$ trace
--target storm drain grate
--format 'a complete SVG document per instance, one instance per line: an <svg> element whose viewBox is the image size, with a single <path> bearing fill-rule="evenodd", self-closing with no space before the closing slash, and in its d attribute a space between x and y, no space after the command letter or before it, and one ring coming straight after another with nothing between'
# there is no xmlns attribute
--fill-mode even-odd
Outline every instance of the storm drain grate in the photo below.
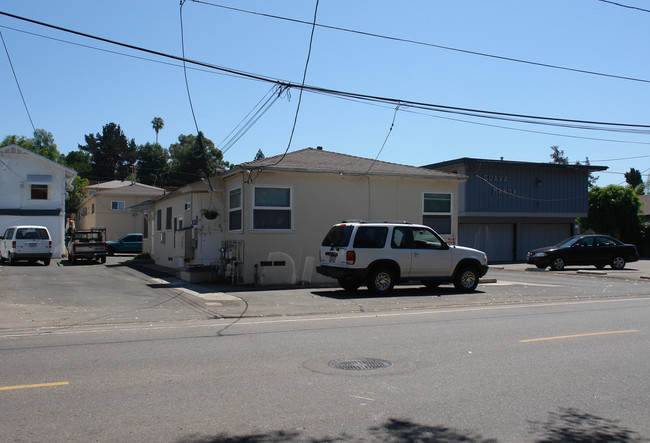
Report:
<svg viewBox="0 0 650 443"><path fill-rule="evenodd" d="M374 358L345 358L334 360L328 363L328 366L339 369L346 370L351 370L355 371L383 369L388 368L392 366L392 362Z"/></svg>

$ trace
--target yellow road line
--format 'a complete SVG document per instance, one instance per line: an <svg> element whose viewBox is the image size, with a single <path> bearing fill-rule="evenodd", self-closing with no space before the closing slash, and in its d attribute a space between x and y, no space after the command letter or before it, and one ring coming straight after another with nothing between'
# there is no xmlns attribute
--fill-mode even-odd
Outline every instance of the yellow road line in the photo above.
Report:
<svg viewBox="0 0 650 443"><path fill-rule="evenodd" d="M0 391L8 390L25 389L31 388L48 387L65 385L69 385L69 382L58 382L54 383L46 383L38 384L24 385L12 386L0 387Z"/></svg>
<svg viewBox="0 0 650 443"><path fill-rule="evenodd" d="M620 331L616 331L600 332L580 334L561 336L540 338L523 340L520 340L521 343L525 343L541 341L554 340L560 339L575 338L591 336L604 335L616 334L627 333L638 332L638 330L624 330Z"/></svg>

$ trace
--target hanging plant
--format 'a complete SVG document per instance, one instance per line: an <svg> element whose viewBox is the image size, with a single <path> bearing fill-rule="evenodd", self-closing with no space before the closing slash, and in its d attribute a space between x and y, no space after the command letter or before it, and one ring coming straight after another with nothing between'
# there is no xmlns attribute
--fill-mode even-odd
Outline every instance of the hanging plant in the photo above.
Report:
<svg viewBox="0 0 650 443"><path fill-rule="evenodd" d="M203 209L202 212L202 214L206 219L211 220L212 220L218 217L219 214L218 211L211 209Z"/></svg>

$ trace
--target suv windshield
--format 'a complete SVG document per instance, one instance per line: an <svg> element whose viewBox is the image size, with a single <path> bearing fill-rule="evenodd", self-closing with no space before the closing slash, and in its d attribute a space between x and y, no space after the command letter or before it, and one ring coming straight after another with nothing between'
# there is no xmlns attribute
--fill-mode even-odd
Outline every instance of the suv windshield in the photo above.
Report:
<svg viewBox="0 0 650 443"><path fill-rule="evenodd" d="M352 226L341 225L337 225L332 227L326 236L322 243L322 246L331 247L348 247L350 240L354 227Z"/></svg>

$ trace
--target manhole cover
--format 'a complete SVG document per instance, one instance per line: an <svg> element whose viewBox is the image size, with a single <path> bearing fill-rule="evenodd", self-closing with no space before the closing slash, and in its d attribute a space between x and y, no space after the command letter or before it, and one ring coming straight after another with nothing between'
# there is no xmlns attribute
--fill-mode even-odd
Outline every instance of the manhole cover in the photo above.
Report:
<svg viewBox="0 0 650 443"><path fill-rule="evenodd" d="M339 359L329 362L328 366L339 369L346 370L360 371L363 370L372 370L388 368L392 366L392 362L384 360L372 358L342 358L344 359Z"/></svg>

